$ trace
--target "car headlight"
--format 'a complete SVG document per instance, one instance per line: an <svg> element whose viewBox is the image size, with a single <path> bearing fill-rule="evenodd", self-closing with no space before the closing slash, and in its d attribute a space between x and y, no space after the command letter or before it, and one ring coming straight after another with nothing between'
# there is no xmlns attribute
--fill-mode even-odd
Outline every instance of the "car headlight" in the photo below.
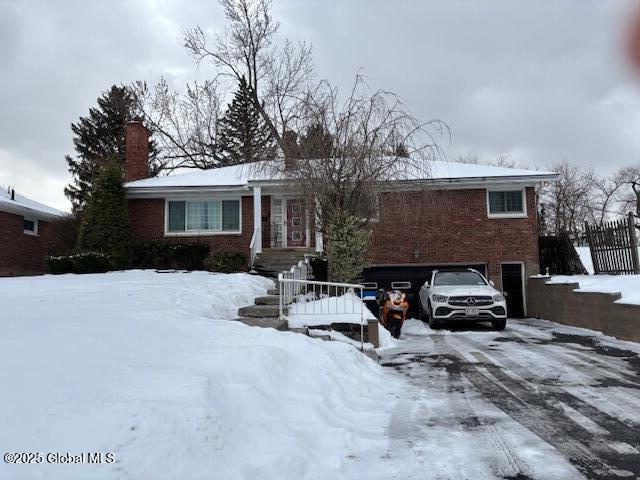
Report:
<svg viewBox="0 0 640 480"><path fill-rule="evenodd" d="M494 303L495 302L503 302L505 299L504 295L501 293L498 294L493 296Z"/></svg>
<svg viewBox="0 0 640 480"><path fill-rule="evenodd" d="M441 303L446 303L448 299L448 297L443 295L435 294L433 296L432 294L432 299L434 302Z"/></svg>

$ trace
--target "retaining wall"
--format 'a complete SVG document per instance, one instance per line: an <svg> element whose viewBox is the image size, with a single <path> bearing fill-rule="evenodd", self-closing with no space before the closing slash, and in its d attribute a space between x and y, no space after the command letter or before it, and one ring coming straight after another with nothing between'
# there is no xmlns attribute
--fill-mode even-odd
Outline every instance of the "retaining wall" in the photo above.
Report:
<svg viewBox="0 0 640 480"><path fill-rule="evenodd" d="M578 282L567 284L545 284L550 278L530 278L527 286L528 313L530 317L540 318L567 325L596 330L620 339L635 341L640 341L640 306L615 303L622 296L618 293L574 292L580 287Z"/></svg>

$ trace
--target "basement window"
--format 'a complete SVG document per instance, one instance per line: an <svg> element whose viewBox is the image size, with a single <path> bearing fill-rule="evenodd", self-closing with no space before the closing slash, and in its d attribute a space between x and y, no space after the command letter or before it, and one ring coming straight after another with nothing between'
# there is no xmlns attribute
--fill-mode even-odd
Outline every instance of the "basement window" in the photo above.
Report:
<svg viewBox="0 0 640 480"><path fill-rule="evenodd" d="M167 234L210 234L241 233L240 228L241 221L240 200L179 201L167 201Z"/></svg>
<svg viewBox="0 0 640 480"><path fill-rule="evenodd" d="M522 188L521 190L511 190L487 191L488 213L488 217L501 218L509 218L526 217L526 211L525 192Z"/></svg>
<svg viewBox="0 0 640 480"><path fill-rule="evenodd" d="M23 230L25 234L33 235L37 235L38 233L38 222L36 219L24 218L23 226Z"/></svg>

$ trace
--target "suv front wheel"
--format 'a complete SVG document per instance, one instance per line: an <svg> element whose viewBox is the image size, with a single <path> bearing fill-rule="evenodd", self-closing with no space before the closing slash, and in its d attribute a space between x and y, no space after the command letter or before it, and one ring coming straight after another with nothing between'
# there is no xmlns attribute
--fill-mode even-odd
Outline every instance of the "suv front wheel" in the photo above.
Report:
<svg viewBox="0 0 640 480"><path fill-rule="evenodd" d="M504 330L506 326L506 319L497 319L492 321L492 325L493 329L498 330Z"/></svg>
<svg viewBox="0 0 640 480"><path fill-rule="evenodd" d="M436 320L434 318L433 313L433 309L430 303L429 304L429 311L427 315L430 328L434 330L438 330L438 329L442 328L442 324Z"/></svg>

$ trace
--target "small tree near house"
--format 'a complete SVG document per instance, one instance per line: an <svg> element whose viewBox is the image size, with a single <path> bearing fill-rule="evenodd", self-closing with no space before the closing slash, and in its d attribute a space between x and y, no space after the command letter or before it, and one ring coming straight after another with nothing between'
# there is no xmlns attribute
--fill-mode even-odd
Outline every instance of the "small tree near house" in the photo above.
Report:
<svg viewBox="0 0 640 480"><path fill-rule="evenodd" d="M369 232L362 228L362 220L347 213L343 213L335 218L328 231L326 252L329 269L329 280L334 282L347 283L356 281L366 265L366 253L369 242Z"/></svg>
<svg viewBox="0 0 640 480"><path fill-rule="evenodd" d="M123 181L123 173L122 168L113 158L106 161L97 176L83 216L78 239L78 246L80 250L101 252L112 255L122 260L128 259L132 242L132 233L129 221Z"/></svg>

